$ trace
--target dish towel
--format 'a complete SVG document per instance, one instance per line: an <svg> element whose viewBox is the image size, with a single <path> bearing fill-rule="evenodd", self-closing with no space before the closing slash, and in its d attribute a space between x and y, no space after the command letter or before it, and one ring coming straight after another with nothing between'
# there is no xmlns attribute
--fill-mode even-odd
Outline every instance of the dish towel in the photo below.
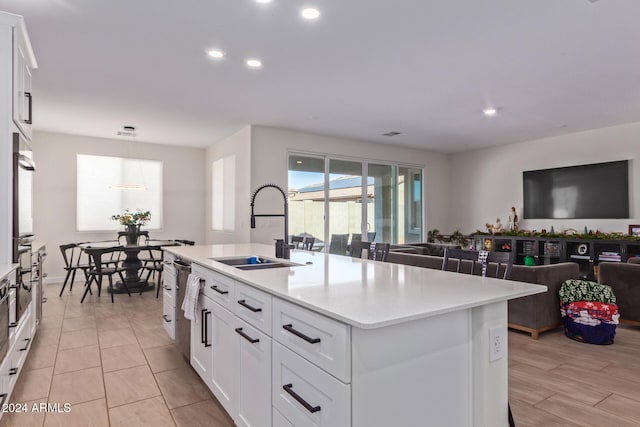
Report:
<svg viewBox="0 0 640 427"><path fill-rule="evenodd" d="M200 277L194 274L189 274L186 282L186 286L184 300L181 308L184 312L185 318L192 321L196 319L198 297L200 292Z"/></svg>

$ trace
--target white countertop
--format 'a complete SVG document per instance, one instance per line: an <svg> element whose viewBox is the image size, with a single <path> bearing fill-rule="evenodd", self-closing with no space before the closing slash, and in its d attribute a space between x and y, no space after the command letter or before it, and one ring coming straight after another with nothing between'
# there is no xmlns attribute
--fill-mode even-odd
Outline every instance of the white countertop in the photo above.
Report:
<svg viewBox="0 0 640 427"><path fill-rule="evenodd" d="M229 244L223 245L182 246L164 247L166 251L272 294L353 326L365 329L376 328L534 294L546 292L546 286L467 275L417 267L365 260L343 256L312 252L291 250L291 262L304 265L290 267L248 271L244 271L209 259L215 257L257 256L275 259L274 246L261 244Z"/></svg>
<svg viewBox="0 0 640 427"><path fill-rule="evenodd" d="M0 264L0 279L4 278L5 277L19 266L18 264Z"/></svg>

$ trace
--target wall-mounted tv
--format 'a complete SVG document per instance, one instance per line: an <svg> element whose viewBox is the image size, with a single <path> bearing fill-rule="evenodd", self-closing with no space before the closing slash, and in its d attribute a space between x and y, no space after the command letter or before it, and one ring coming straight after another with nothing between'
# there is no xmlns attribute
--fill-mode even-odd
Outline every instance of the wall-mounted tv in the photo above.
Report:
<svg viewBox="0 0 640 427"><path fill-rule="evenodd" d="M629 183L628 160L523 172L523 189L524 203L523 218L528 219L588 219L607 218L612 219L629 218Z"/></svg>

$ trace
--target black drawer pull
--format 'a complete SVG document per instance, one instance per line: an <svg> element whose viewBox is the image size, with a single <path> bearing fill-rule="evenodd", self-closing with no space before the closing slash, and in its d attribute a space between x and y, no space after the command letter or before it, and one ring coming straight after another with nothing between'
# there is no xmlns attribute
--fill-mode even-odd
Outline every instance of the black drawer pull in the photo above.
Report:
<svg viewBox="0 0 640 427"><path fill-rule="evenodd" d="M221 290L215 285L213 285L209 287L211 288L211 289L219 293L225 295L223 294L227 294L230 292Z"/></svg>
<svg viewBox="0 0 640 427"><path fill-rule="evenodd" d="M163 284L163 288L168 291L171 291L172 288L168 287L164 285Z"/></svg>
<svg viewBox="0 0 640 427"><path fill-rule="evenodd" d="M307 402L300 396L292 390L292 384L287 384L283 386L284 391L288 393L290 395L306 409L310 412L313 413L317 412L321 410L321 406L312 406Z"/></svg>
<svg viewBox="0 0 640 427"><path fill-rule="evenodd" d="M292 327L292 324L285 324L287 325L283 325L283 330L284 329L293 334L312 344L318 343L321 342L321 338L311 338L308 336L296 330Z"/></svg>
<svg viewBox="0 0 640 427"><path fill-rule="evenodd" d="M260 340L257 338L252 338L245 333L243 332L243 328L236 328L235 331L244 338L251 343L258 343Z"/></svg>
<svg viewBox="0 0 640 427"><path fill-rule="evenodd" d="M19 349L19 351L26 351L29 347L29 343L31 340L31 338L26 338L25 341L27 341L27 342L24 348Z"/></svg>
<svg viewBox="0 0 640 427"><path fill-rule="evenodd" d="M11 368L9 369L9 373L10 377L12 375L16 375L18 371L18 368Z"/></svg>
<svg viewBox="0 0 640 427"><path fill-rule="evenodd" d="M206 344L206 319L205 315L208 310L206 309L201 309L201 344Z"/></svg>
<svg viewBox="0 0 640 427"><path fill-rule="evenodd" d="M14 328L18 326L18 322L14 322L12 323L11 323L7 326L10 328Z"/></svg>
<svg viewBox="0 0 640 427"><path fill-rule="evenodd" d="M170 320L166 314L164 314L163 317L164 321L168 323L171 323L171 318Z"/></svg>
<svg viewBox="0 0 640 427"><path fill-rule="evenodd" d="M210 347L213 345L212 344L208 342L208 336L207 317L205 316L213 314L212 313L212 311L207 310L204 314L204 347Z"/></svg>
<svg viewBox="0 0 640 427"><path fill-rule="evenodd" d="M242 299L244 300L238 300L237 303L253 312L260 312L263 310L260 308L256 308L246 303L246 300Z"/></svg>

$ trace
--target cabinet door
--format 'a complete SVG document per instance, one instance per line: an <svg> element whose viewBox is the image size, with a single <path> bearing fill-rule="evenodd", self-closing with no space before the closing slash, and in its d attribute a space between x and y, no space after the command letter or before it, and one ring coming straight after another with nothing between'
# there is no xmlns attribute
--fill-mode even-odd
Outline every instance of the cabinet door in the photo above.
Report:
<svg viewBox="0 0 640 427"><path fill-rule="evenodd" d="M13 115L14 121L24 135L27 140L31 140L32 106L32 88L31 65L27 55L28 48L20 30L17 27L14 31L14 36L16 40L14 56L14 88Z"/></svg>
<svg viewBox="0 0 640 427"><path fill-rule="evenodd" d="M212 319L212 307L214 304L211 300L202 294L200 294L198 300L198 314L195 320L191 322L191 365L207 385L211 388L212 354L212 334L213 330Z"/></svg>
<svg viewBox="0 0 640 427"><path fill-rule="evenodd" d="M211 329L212 359L212 368L210 378L212 391L224 408L234 419L237 418L237 397L236 376L238 369L238 341L240 337L235 331L237 321L234 315L229 311L218 304L212 302Z"/></svg>
<svg viewBox="0 0 640 427"><path fill-rule="evenodd" d="M238 416L236 422L239 427L271 427L271 338L261 332L244 321L238 318L235 331L238 335L239 343L238 395Z"/></svg>

